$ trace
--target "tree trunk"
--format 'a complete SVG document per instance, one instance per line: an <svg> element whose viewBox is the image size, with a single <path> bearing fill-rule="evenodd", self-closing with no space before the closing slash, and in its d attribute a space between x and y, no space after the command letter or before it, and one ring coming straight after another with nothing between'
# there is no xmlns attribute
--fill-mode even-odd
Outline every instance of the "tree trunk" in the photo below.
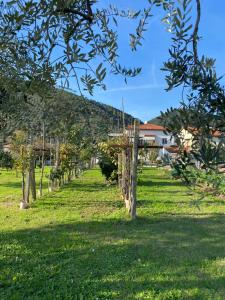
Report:
<svg viewBox="0 0 225 300"><path fill-rule="evenodd" d="M49 141L50 153L50 160L49 163L51 167L52 165L52 143L51 136Z"/></svg>
<svg viewBox="0 0 225 300"><path fill-rule="evenodd" d="M30 186L33 200L36 200L36 187L35 172L35 160L36 159L32 158L30 167Z"/></svg>
<svg viewBox="0 0 225 300"><path fill-rule="evenodd" d="M131 151L129 147L122 151L122 193L125 203L125 205L128 211L130 211L129 191L130 183L130 177L131 159Z"/></svg>
<svg viewBox="0 0 225 300"><path fill-rule="evenodd" d="M39 191L40 196L44 195L43 194L43 178L44 174L45 160L45 125L43 121L43 133L42 148L42 152L41 167L41 174L40 178ZM50 155L51 157L51 152Z"/></svg>
<svg viewBox="0 0 225 300"><path fill-rule="evenodd" d="M23 171L22 172L22 197L24 201L25 193L25 175Z"/></svg>
<svg viewBox="0 0 225 300"><path fill-rule="evenodd" d="M23 202L25 202L27 205L29 202L30 186L30 170L29 168L26 172L25 188L25 190Z"/></svg>
<svg viewBox="0 0 225 300"><path fill-rule="evenodd" d="M137 180L137 176L138 156L138 151L139 131L139 125L138 121L135 120L134 125L134 136L133 145L132 160L130 181L130 215L132 219L135 219L136 217L136 194Z"/></svg>
<svg viewBox="0 0 225 300"><path fill-rule="evenodd" d="M59 137L56 137L55 140L55 149L54 162L54 166L52 166L52 170L55 171L57 171L59 167L60 162L59 159L60 157L59 156L60 146ZM61 179L59 179L53 178L55 179L51 179L50 190L51 191L52 191L59 188L60 182L61 184Z"/></svg>
<svg viewBox="0 0 225 300"><path fill-rule="evenodd" d="M59 166L59 154L60 146L59 139L57 136L56 143L55 158L55 168L56 170Z"/></svg>

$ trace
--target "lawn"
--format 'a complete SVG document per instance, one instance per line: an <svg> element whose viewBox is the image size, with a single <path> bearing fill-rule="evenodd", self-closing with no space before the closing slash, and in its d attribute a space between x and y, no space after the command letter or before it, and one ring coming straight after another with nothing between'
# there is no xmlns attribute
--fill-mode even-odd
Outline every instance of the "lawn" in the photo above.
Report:
<svg viewBox="0 0 225 300"><path fill-rule="evenodd" d="M19 204L19 200L23 199L22 198L22 188L21 186L22 176L20 172L16 175L16 171L12 170L0 169L0 203L4 203L9 206L13 205L17 201L18 206ZM43 193L47 194L48 190L48 183L49 167L45 167L45 170L43 180ZM39 181L41 174L41 169L37 168L36 167L35 174L36 172L36 176L37 188L38 188Z"/></svg>
<svg viewBox="0 0 225 300"><path fill-rule="evenodd" d="M130 221L115 186L106 186L98 168L84 173L82 177L75 180L60 191L37 200L29 210L19 211L17 200L7 199L7 189L10 196L18 191L19 187L9 184L9 180L4 186L4 174L0 175L0 229L0 239L0 299L132 299L225 299L225 203L221 200L210 199L204 200L197 206L183 185L178 181L173 181L164 170L146 169L140 176L138 188L138 218L134 222Z"/></svg>

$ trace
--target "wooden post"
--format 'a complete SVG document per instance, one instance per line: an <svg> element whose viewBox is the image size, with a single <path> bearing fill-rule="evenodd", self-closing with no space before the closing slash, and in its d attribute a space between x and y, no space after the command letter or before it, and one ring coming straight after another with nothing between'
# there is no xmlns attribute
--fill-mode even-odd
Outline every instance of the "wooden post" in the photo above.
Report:
<svg viewBox="0 0 225 300"><path fill-rule="evenodd" d="M36 200L36 187L35 172L35 157L32 157L30 164L30 184L31 192L33 200Z"/></svg>
<svg viewBox="0 0 225 300"><path fill-rule="evenodd" d="M122 166L123 168L122 163L122 155L120 152L118 155L118 185L121 191L122 191Z"/></svg>
<svg viewBox="0 0 225 300"><path fill-rule="evenodd" d="M130 211L130 202L129 198L130 184L130 176L131 158L131 151L130 147L127 147L127 148L123 150L122 155L122 192L125 203L125 205L128 211Z"/></svg>
<svg viewBox="0 0 225 300"><path fill-rule="evenodd" d="M137 120L135 120L134 125L134 132L133 143L132 160L131 167L130 186L130 199L129 197L130 203L130 215L132 219L135 219L136 217L136 193L137 181L137 177L138 157L138 152L139 132L139 124Z"/></svg>
<svg viewBox="0 0 225 300"><path fill-rule="evenodd" d="M122 151L121 157L122 155L122 163L121 161L122 166L121 181L121 187L122 195L125 201L125 179L126 173L125 175L126 165L126 151L124 148Z"/></svg>

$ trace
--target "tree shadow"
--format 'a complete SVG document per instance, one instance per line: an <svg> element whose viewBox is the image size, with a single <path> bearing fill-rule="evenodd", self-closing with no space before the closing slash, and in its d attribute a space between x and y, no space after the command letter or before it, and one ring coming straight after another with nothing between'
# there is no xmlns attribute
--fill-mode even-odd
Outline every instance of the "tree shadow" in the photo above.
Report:
<svg viewBox="0 0 225 300"><path fill-rule="evenodd" d="M137 207L150 207L154 205L155 204L161 204L169 206L180 205L186 205L193 206L193 200L189 198L189 195L185 194L181 196L183 197L181 198L187 197L187 200L178 200L180 199L174 200L169 200L159 199L161 200L155 199L152 200L148 199L144 199L142 200L138 199L137 203ZM217 200L204 200L204 205L211 205L211 206L215 205L215 202L218 205L224 206L225 208L225 201L215 199ZM201 203L197 205L201 207Z"/></svg>
<svg viewBox="0 0 225 300"><path fill-rule="evenodd" d="M0 187L8 188L13 189L17 189L21 188L21 182L3 182L5 183L0 183Z"/></svg>
<svg viewBox="0 0 225 300"><path fill-rule="evenodd" d="M94 209L99 209L100 212L102 208L109 207L109 211L112 208L124 208L124 201L118 197L119 198L113 199L108 198L108 192L112 192L115 193L115 187L97 183L95 184L88 184L82 181L76 181L76 180L64 186L61 190L48 194L48 197L45 198L43 202L35 202L32 207L36 207L40 206L46 209L57 209L63 207L68 207L72 209L78 209L76 210L93 208ZM99 196L94 195L101 195L99 200Z"/></svg>
<svg viewBox="0 0 225 300"><path fill-rule="evenodd" d="M148 187L150 186L155 187L153 186L158 187L184 187L184 184L182 182L172 181L172 182L167 180L155 181L147 181L139 179L138 182L138 186L148 186Z"/></svg>
<svg viewBox="0 0 225 300"><path fill-rule="evenodd" d="M109 219L89 221L70 222L66 224L53 224L35 229L18 230L1 234L1 274L0 293L3 292L1 299L52 299L51 297L62 299L79 299L75 296L81 294L88 299L139 299L149 297L163 299L170 295L170 299L182 299L187 291L196 290L195 299L208 299L207 295L217 300L219 293L225 293L224 279L225 275L219 265L224 258L225 232L225 219L223 214L207 216L201 218L169 215L165 214L148 218L137 218L134 222L117 219ZM216 267L218 262L218 270L216 278L210 272L210 268Z"/></svg>

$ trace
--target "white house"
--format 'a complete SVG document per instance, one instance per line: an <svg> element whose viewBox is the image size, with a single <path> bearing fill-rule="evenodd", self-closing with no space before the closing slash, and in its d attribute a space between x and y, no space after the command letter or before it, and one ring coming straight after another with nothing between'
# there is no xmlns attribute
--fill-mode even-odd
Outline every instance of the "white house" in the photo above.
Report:
<svg viewBox="0 0 225 300"><path fill-rule="evenodd" d="M170 134L167 133L165 128L163 126L147 123L143 124L142 123L139 127L140 131L139 132L140 139L146 141L152 141L156 143L157 145L167 147L175 144L174 137ZM132 130L132 125L129 125L127 129L128 132Z"/></svg>
<svg viewBox="0 0 225 300"><path fill-rule="evenodd" d="M174 145L176 147L175 139L174 138L171 134L167 133L165 128L162 126L149 123L144 123L146 124L140 124L139 129L139 135L141 141L146 142L146 143L151 142L156 145L162 147L159 151L159 155L160 157L166 155L164 154L169 154L174 153L173 148L174 150ZM133 127L131 124L127 129L128 134L130 133L132 136L132 131Z"/></svg>

